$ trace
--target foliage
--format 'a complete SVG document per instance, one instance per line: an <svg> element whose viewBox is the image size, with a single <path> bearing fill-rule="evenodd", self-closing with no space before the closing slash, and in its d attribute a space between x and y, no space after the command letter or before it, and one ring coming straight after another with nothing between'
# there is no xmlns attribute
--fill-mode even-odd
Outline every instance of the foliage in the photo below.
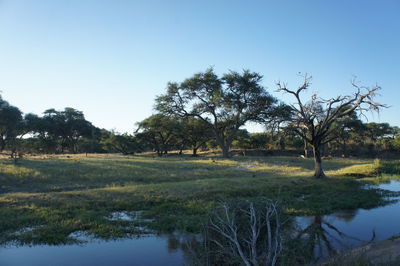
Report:
<svg viewBox="0 0 400 266"><path fill-rule="evenodd" d="M223 153L223 157L228 157L231 145L241 127L245 125L247 121L258 121L276 108L278 101L268 93L260 83L263 77L259 74L246 70L241 73L231 71L220 78L215 74L212 68L211 68L202 73L198 73L191 77L180 83L169 83L167 89L167 94L160 96L156 100L157 110L166 114L172 114L184 117L196 117L206 123L213 132L215 138Z"/></svg>
<svg viewBox="0 0 400 266"><path fill-rule="evenodd" d="M121 134L123 135L111 133L113 134L110 135L106 138L101 140L100 144L104 147L105 151L109 152L110 153L121 153L125 155L130 154L134 154L141 151L142 149L141 145L140 144L136 138L127 134Z"/></svg>
<svg viewBox="0 0 400 266"><path fill-rule="evenodd" d="M0 151L3 151L7 143L11 144L12 156L15 152L16 148L15 144L17 136L20 134L20 126L22 119L22 112L16 107L11 105L6 101L2 99L0 94Z"/></svg>
<svg viewBox="0 0 400 266"><path fill-rule="evenodd" d="M155 114L138 123L138 129L136 132L136 137L142 141L146 142L151 148L157 152L157 155L161 156L169 151L172 147L177 145L178 139L182 133L182 125L176 117L172 117L161 114Z"/></svg>
<svg viewBox="0 0 400 266"><path fill-rule="evenodd" d="M192 156L197 156L197 151L200 147L204 146L206 142L212 139L212 132L206 123L200 119L193 117L187 117L182 120L182 124L181 131L178 138L181 138L182 147L188 146L192 151Z"/></svg>

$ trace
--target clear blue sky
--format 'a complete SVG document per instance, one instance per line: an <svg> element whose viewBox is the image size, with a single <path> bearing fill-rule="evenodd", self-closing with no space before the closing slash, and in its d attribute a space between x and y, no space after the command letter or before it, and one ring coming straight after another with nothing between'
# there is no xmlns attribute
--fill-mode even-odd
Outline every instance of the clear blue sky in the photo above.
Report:
<svg viewBox="0 0 400 266"><path fill-rule="evenodd" d="M387 122L399 126L400 108L400 1L394 0L313 1L309 0L277 1L237 1L233 0L195 1L151 0L131 1L48 0L14 1L0 0L0 88L4 98L25 112L41 113L48 108L62 109L67 106L82 110L88 119L97 126L124 132L132 132L135 123L151 114L155 96L164 92L167 81L180 81L213 65L218 73L248 68L264 75L264 84L275 96L275 81L287 81L290 86L295 87L300 83L299 72L311 74L314 78L311 92L318 92L325 97L352 93L349 81L355 74L364 85L378 84L383 87L379 101L393 106L372 117L370 121Z"/></svg>

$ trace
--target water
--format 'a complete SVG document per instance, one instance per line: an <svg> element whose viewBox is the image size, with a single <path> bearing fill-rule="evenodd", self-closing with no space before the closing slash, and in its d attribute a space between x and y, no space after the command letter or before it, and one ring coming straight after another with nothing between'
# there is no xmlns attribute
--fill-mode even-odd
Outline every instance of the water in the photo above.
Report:
<svg viewBox="0 0 400 266"><path fill-rule="evenodd" d="M300 228L299 232L303 238L320 239L314 243L314 255L318 258L322 258L333 254L337 251L342 251L369 243L387 239L395 235L400 235L400 201L388 205L368 210L362 209L347 211L342 211L322 216L307 216L297 217L296 220ZM400 182L396 181L391 181L388 183L379 185L380 188L396 192L400 192Z"/></svg>
<svg viewBox="0 0 400 266"><path fill-rule="evenodd" d="M0 249L0 265L9 266L67 266L87 266L94 265L98 266L113 265L123 266L128 265L142 266L161 265L183 265L183 253L181 250L171 246L168 236L151 235L135 239L128 239L113 241L92 242L82 245L51 246L43 245L28 247L26 246L17 248L13 247Z"/></svg>
<svg viewBox="0 0 400 266"><path fill-rule="evenodd" d="M185 261L184 253L180 247L181 240L175 235L160 235L150 234L140 238L111 241L94 241L80 245L50 246L46 245L0 248L0 265L11 266L15 265L22 266L46 266L55 265L59 266L66 265L81 266L100 265L151 265L182 265ZM367 210L362 209L350 211L342 211L323 216L305 216L295 218L299 226L298 236L305 239L319 239L319 241L312 241L314 250L317 260L333 254L337 251L347 249L365 244L371 241L377 241L386 239L394 235L400 235L400 201L389 205ZM400 192L400 182L391 181L388 183L379 185L380 188ZM115 213L110 219L119 218L128 219L124 213Z"/></svg>
<svg viewBox="0 0 400 266"><path fill-rule="evenodd" d="M387 190L396 192L400 192L400 183L399 181L391 180L390 182L381 184L380 183L379 188Z"/></svg>

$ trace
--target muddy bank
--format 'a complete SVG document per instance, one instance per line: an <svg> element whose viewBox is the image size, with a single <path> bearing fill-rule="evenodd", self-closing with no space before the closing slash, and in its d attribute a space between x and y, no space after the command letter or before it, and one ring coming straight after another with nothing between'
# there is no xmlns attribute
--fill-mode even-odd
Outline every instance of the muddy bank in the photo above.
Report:
<svg viewBox="0 0 400 266"><path fill-rule="evenodd" d="M325 263L322 263L321 266L338 265L400 265L400 236L374 243L371 243L354 249L349 252L340 254L334 258Z"/></svg>

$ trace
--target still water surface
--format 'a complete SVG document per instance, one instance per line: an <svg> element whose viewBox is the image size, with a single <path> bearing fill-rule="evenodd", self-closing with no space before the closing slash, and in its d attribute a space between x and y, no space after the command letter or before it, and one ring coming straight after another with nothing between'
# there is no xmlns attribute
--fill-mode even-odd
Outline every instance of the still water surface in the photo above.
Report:
<svg viewBox="0 0 400 266"><path fill-rule="evenodd" d="M95 241L80 245L52 246L42 245L30 247L0 247L0 265L13 266L47 266L54 265L61 266L65 265L84 266L94 265L98 266L107 265L144 265L148 266L155 265L181 265L185 263L184 252L174 245L174 236L158 235L148 235L140 238L111 241ZM367 210L362 209L350 211L343 211L323 216L309 216L297 217L296 220L299 225L299 235L306 239L319 239L314 248L317 257L325 257L335 250L346 249L362 245L371 240L376 241L383 240L400 233L400 201L389 205ZM380 188L392 191L400 191L400 182L392 181L386 184L380 184Z"/></svg>
<svg viewBox="0 0 400 266"><path fill-rule="evenodd" d="M314 254L318 260L329 255L334 255L336 251L345 250L366 244L370 242L375 242L387 239L395 235L400 235L400 202L397 201L387 205L371 209L361 209L345 211L341 211L327 215L321 216L307 216L297 217L296 221L300 228L300 233L304 239L313 239L317 240L314 244ZM378 185L379 188L395 192L400 192L400 182L391 180L390 182ZM395 200L400 198L391 198Z"/></svg>
<svg viewBox="0 0 400 266"><path fill-rule="evenodd" d="M123 266L132 265L142 266L163 265L183 265L183 253L181 250L168 248L168 237L164 236L149 235L141 238L112 241L91 242L86 244L80 245L52 246L42 245L30 247L13 247L0 249L0 265L3 266L60 266L89 266L93 265L98 266L119 265Z"/></svg>

